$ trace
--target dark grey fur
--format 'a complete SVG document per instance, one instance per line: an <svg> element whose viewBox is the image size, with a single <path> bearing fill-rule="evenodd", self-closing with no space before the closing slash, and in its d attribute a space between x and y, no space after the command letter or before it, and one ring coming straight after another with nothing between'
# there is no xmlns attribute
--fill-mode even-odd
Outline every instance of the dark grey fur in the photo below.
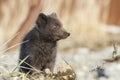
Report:
<svg viewBox="0 0 120 80"><path fill-rule="evenodd" d="M22 60L28 56L30 56L25 60L26 61L19 66L23 66L19 68L20 72L28 73L28 72L32 73L33 71L32 72L32 67L31 66L37 69L37 70L44 71L45 68L49 68L52 72L54 67L56 55L57 43L58 40L67 38L70 34L71 33L66 32L62 27L62 25L58 18L57 17L55 13L49 14L51 15L46 15L42 13L41 12L36 21L36 24L34 28L27 34L23 40L24 41L29 40L28 42L21 44L20 54L19 59ZM27 68L22 68L22 67L26 67ZM31 69L26 69L29 68ZM31 65L30 67L29 65L30 65Z"/></svg>

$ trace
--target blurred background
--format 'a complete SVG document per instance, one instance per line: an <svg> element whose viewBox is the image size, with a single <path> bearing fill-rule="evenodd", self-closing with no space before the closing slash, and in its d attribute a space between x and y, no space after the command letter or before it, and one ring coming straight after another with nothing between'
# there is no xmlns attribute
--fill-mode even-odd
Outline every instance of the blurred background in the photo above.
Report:
<svg viewBox="0 0 120 80"><path fill-rule="evenodd" d="M33 26L37 16L38 16L38 14L42 12L46 14L49 14L53 12L56 12L63 24L63 28L64 27L71 33L71 37L68 39L66 39L65 44L67 45L61 46L65 43L62 40L60 45L62 50L69 50L80 47L88 47L91 49L100 49L109 45L112 44L113 41L117 41L119 44L119 37L116 35L119 35L119 31L120 19L119 20L120 14L119 6L120 2L119 0L56 0L52 1L48 0L35 0L37 1L31 0L25 0L27 1L22 0L16 1L18 0L9 1L11 0L0 0L0 43L1 45L7 41L9 40L8 44L5 45L8 47L12 46L21 42L21 40L24 36ZM15 47L14 47L10 49L14 49L18 48L17 44Z"/></svg>
<svg viewBox="0 0 120 80"><path fill-rule="evenodd" d="M59 53L65 53L62 55L63 54L58 54L58 62L60 62L59 58L60 56L64 56L68 61L75 68L77 72L79 77L83 79L80 80L98 80L93 78L95 77L91 77L91 74L89 75L90 66L94 66L102 60L111 56L113 49L112 44L116 42L118 46L120 43L120 36L119 38L120 32L120 8L119 10L120 4L120 0L11 0L0 0L0 50L2 55L4 52L8 52L8 53L16 51L19 52L19 47L22 43L21 41L27 32L33 27L38 14L42 12L46 14L51 14L52 12L56 12L63 24L63 26L67 31L71 33L71 36L65 40L61 40L58 45L59 47L58 49ZM119 71L120 74L120 64L113 63L112 66L108 70L109 75L113 75L110 79L103 78L100 80L117 80L119 79L117 75ZM112 70L118 72L113 74L110 71ZM16 55L16 53L12 54L12 55ZM6 54L10 56L12 56L10 54ZM7 60L7 57L3 59ZM116 71L115 70L117 66L117 70ZM106 67L108 67L108 63ZM98 61L97 63L95 62ZM88 78L85 77L87 76Z"/></svg>

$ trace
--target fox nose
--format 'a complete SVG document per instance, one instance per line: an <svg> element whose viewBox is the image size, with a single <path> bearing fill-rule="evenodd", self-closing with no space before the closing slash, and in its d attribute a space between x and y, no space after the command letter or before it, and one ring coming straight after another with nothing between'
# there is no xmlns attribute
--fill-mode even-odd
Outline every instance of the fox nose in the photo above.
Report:
<svg viewBox="0 0 120 80"><path fill-rule="evenodd" d="M70 36L70 33L67 33L67 36Z"/></svg>
<svg viewBox="0 0 120 80"><path fill-rule="evenodd" d="M70 35L70 33L66 32L64 33L65 37L71 36Z"/></svg>

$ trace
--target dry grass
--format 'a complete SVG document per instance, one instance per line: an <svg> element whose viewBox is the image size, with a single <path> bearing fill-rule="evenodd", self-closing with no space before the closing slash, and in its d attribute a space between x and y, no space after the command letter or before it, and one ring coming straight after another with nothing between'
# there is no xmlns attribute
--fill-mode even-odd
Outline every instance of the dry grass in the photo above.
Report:
<svg viewBox="0 0 120 80"><path fill-rule="evenodd" d="M56 72L54 73L52 72L48 69L45 70L45 72L40 71L36 69L32 66L27 63L25 63L25 61L29 56L26 57L26 58L22 60L19 64L16 65L12 71L10 71L5 68L4 69L4 65L3 67L1 64L0 69L3 69L4 73L2 71L0 74L0 80L15 80L13 79L17 80L15 79L20 80L75 80L76 76L76 74L72 67L68 64L70 63L66 63L68 62L64 60L64 65L60 66L58 66L58 68ZM32 70L33 71L35 72L31 75L28 74L30 73L25 74L20 72L18 72L19 67L26 68L26 67L19 66L23 63L24 63L30 66L31 66ZM24 41L26 42L22 42L10 47L10 48L8 48L4 51L2 51L1 55L0 53L1 58L2 56L6 56L7 55L2 53L5 52L7 50L17 45L23 44L24 43L29 41ZM9 63L2 63L7 65L9 66L11 66L7 64ZM6 43L5 41L5 44L9 42L9 39ZM3 45L1 47L5 45L3 43Z"/></svg>
<svg viewBox="0 0 120 80"><path fill-rule="evenodd" d="M18 64L12 72L6 73L4 76L1 72L0 76L0 80L15 80L13 79L17 80L15 79L20 80L75 80L76 76L76 73L74 71L68 63L64 64L67 65L63 67L62 65L63 69L64 67L64 72L63 70L59 70L59 71L55 73L49 71L51 70L47 69L46 69L44 73L42 72L41 74L41 72L34 69L35 71L32 75L26 74L16 71L17 68L19 68L21 63L19 64ZM23 61L20 62L24 62L25 58Z"/></svg>

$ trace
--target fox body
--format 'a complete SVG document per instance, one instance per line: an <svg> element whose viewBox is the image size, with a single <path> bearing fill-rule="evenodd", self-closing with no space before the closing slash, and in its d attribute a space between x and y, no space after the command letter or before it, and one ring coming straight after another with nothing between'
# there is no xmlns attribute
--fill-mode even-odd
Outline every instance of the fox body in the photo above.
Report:
<svg viewBox="0 0 120 80"><path fill-rule="evenodd" d="M62 25L60 21L55 13L53 13L49 15L45 15L44 13L40 13L36 21L36 24L30 32L28 32L28 34L24 37L23 41L29 40L28 41L28 42L21 44L20 53L19 57L20 61L25 59L25 61L19 66L21 66L19 70L21 72L26 73L30 72L31 73L33 72L32 67L33 67L38 70L43 71L45 70L43 69L49 68L52 72L55 64L55 63L57 48L57 41L59 41L59 40L67 38L70 34L71 33L69 33L63 29ZM28 56L28 57L26 60L25 58Z"/></svg>

